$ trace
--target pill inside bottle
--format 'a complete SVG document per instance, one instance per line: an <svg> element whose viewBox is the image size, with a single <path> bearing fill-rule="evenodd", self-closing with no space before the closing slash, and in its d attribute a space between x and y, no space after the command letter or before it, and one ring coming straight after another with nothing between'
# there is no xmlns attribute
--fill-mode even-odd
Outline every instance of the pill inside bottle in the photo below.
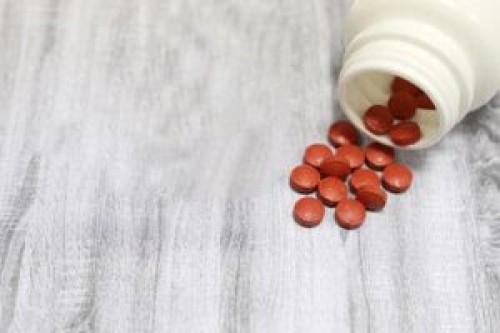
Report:
<svg viewBox="0 0 500 333"><path fill-rule="evenodd" d="M342 102L344 111L350 119L360 130L373 139L385 145L408 149L424 148L433 144L440 139L441 113L434 110L440 104L433 100L432 94L426 93L424 89L401 77L380 71L366 71L344 80L341 102ZM390 132L391 126L397 126L399 121L410 121L418 125L421 133L416 140L401 145L396 142L388 135L382 135ZM392 119L388 111L390 109L396 122L392 125Z"/></svg>

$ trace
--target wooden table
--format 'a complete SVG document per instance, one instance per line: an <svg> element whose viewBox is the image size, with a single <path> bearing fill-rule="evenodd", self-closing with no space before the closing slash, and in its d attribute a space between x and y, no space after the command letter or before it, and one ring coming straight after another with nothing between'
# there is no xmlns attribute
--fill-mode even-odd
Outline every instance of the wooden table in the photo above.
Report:
<svg viewBox="0 0 500 333"><path fill-rule="evenodd" d="M341 65L343 21L349 1L333 0L250 0L2 0L0 8L0 332L488 332L500 332L500 97L466 119L435 148L399 154L401 159L415 168L416 180L408 195L391 197L384 213L370 215L365 227L352 233L338 229L329 215L319 229L307 230L296 226L290 213L297 196L288 187L288 171L299 161L305 144L322 140L330 122L343 114L338 106L336 78Z"/></svg>

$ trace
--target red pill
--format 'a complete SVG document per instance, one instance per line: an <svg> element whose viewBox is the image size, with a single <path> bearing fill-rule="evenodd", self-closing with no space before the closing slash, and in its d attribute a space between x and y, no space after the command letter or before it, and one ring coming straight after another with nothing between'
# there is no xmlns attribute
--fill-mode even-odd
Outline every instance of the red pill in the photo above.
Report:
<svg viewBox="0 0 500 333"><path fill-rule="evenodd" d="M320 167L320 172L323 177L335 177L340 179L345 180L350 173L351 169L348 161L345 157L338 155L334 155L324 160Z"/></svg>
<svg viewBox="0 0 500 333"><path fill-rule="evenodd" d="M354 192L357 192L360 188L364 186L369 185L377 187L380 187L380 181L379 177L376 172L368 169L358 169L351 175L350 182L351 187Z"/></svg>
<svg viewBox="0 0 500 333"><path fill-rule="evenodd" d="M311 193L315 191L320 181L320 173L314 168L310 166L306 165L302 165L293 169L291 173L290 180L290 184L293 189L299 193L306 194Z"/></svg>
<svg viewBox="0 0 500 333"><path fill-rule="evenodd" d="M386 146L376 142L374 142L367 146L365 151L366 159L366 164L371 168L376 170L380 170L384 168L394 162L395 156L395 150L391 147Z"/></svg>
<svg viewBox="0 0 500 333"><path fill-rule="evenodd" d="M410 121L403 121L393 126L389 132L390 140L395 144L399 146L406 146L414 144L420 140L422 136L421 130L419 126L416 122Z"/></svg>
<svg viewBox="0 0 500 333"><path fill-rule="evenodd" d="M337 155L345 157L349 163L349 166L353 169L357 169L363 166L365 158L365 154L364 150L360 147L355 145L348 144L340 147L337 152Z"/></svg>
<svg viewBox="0 0 500 333"><path fill-rule="evenodd" d="M319 168L322 162L329 157L333 155L332 150L327 146L323 144L314 144L307 147L304 157L304 162L311 166L316 167L314 168Z"/></svg>
<svg viewBox="0 0 500 333"><path fill-rule="evenodd" d="M357 144L359 140L359 131L348 121L342 120L332 124L330 127L328 136L331 144L337 147L347 144Z"/></svg>
<svg viewBox="0 0 500 333"><path fill-rule="evenodd" d="M420 89L416 86L410 82L399 77L396 77L393 81L391 88L392 88L392 92L397 92L404 91L409 93L413 95L414 96L418 95L420 93Z"/></svg>
<svg viewBox="0 0 500 333"><path fill-rule="evenodd" d="M417 104L416 97L405 91L401 91L393 94L390 99L388 105L394 117L395 118L401 120L406 120L411 118L416 114Z"/></svg>
<svg viewBox="0 0 500 333"><path fill-rule="evenodd" d="M350 230L358 228L362 225L365 219L366 215L366 210L362 203L357 200L348 198L341 201L337 206L335 212L335 218L339 226L346 229Z"/></svg>
<svg viewBox="0 0 500 333"><path fill-rule="evenodd" d="M435 110L436 108L434 104L430 98L424 93L419 94L416 99L417 105L418 108L430 110Z"/></svg>
<svg viewBox="0 0 500 333"><path fill-rule="evenodd" d="M412 183L413 177L412 171L406 166L400 163L395 163L386 167L383 172L382 178L382 182L385 188L389 191L395 193L401 193L406 191L410 187Z"/></svg>
<svg viewBox="0 0 500 333"><path fill-rule="evenodd" d="M300 199L295 203L293 212L294 218L298 224L304 227L308 228L312 228L318 226L322 221L324 217L325 212L325 208L323 204L317 199L309 197L305 197Z"/></svg>
<svg viewBox="0 0 500 333"><path fill-rule="evenodd" d="M367 210L374 211L379 211L384 208L387 201L387 194L380 186L366 185L359 188L356 194L356 199L364 205Z"/></svg>
<svg viewBox="0 0 500 333"><path fill-rule="evenodd" d="M326 205L332 207L337 205L343 199L347 198L348 192L345 183L337 178L333 177L329 177L321 180L318 186L318 196L321 201Z"/></svg>
<svg viewBox="0 0 500 333"><path fill-rule="evenodd" d="M363 117L363 121L365 126L368 130L374 134L379 135L385 134L389 131L392 126L394 121L394 117L390 109L384 106L376 105L369 108L365 113Z"/></svg>

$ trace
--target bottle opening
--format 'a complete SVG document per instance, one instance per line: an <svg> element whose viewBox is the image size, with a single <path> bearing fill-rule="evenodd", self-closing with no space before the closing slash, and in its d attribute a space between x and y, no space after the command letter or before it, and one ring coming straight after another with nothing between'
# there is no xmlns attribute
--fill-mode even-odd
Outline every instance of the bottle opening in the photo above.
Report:
<svg viewBox="0 0 500 333"><path fill-rule="evenodd" d="M419 149L428 147L439 141L443 134L443 109L442 104L430 90L413 78L409 77L403 73L398 73L380 70L366 69L353 72L345 73L341 74L340 91L340 102L344 112L353 124L363 131L367 135L373 139L386 145L393 146L404 149ZM375 105L382 105L387 106L392 93L391 85L397 76L413 84L426 94L435 106L434 110L418 108L414 117L408 120L416 122L420 127L422 134L421 139L414 144L402 147L394 144L387 135L375 135L366 128L363 122L363 115L369 108Z"/></svg>

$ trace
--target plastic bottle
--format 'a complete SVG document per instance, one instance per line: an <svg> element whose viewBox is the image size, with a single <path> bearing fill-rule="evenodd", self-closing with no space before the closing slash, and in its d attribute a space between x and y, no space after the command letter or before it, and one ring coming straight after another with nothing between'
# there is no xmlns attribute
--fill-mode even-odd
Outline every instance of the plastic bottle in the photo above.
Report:
<svg viewBox="0 0 500 333"><path fill-rule="evenodd" d="M370 105L387 103L390 92L390 84L396 75L413 83L428 95L436 106L436 112L418 110L414 120L418 122L423 132L423 138L409 149L425 148L435 144L471 111L486 103L500 88L500 42L498 38L500 31L500 0L355 0L349 13L346 26L344 63L339 79L340 103L349 119L367 135L385 144L392 145L386 137L375 136L365 129L361 117Z"/></svg>

